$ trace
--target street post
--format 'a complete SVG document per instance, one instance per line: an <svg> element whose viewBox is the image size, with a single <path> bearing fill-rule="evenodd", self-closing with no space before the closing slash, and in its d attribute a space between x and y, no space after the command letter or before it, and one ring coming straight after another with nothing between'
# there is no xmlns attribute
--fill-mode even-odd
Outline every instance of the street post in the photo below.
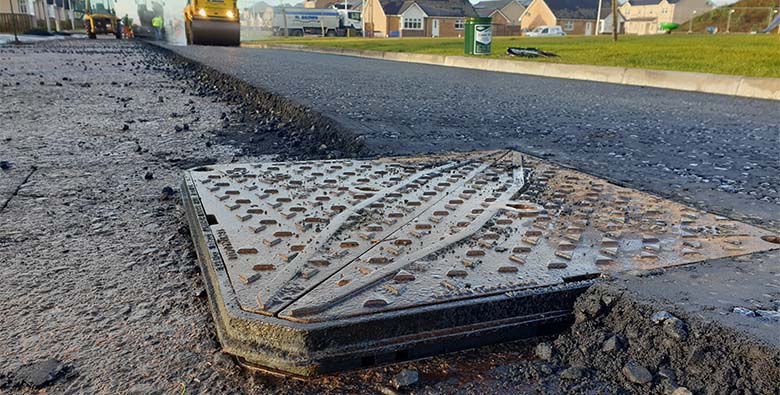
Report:
<svg viewBox="0 0 780 395"><path fill-rule="evenodd" d="M16 19L14 11L13 2L12 0L9 0L10 10L11 15L12 27L14 34L14 43L16 44L20 44L20 42L18 38L17 31Z"/></svg>

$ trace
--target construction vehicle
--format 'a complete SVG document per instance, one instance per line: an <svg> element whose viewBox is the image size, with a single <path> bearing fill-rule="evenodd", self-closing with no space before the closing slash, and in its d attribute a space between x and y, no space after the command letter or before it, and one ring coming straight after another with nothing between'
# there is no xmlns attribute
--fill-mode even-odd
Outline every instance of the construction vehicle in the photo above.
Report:
<svg viewBox="0 0 780 395"><path fill-rule="evenodd" d="M286 35L291 36L301 36L308 34L331 37L340 36L347 36L349 31L354 31L356 37L361 34L362 25L360 12L341 8L325 8L321 9L313 8L279 7L275 7L272 25L273 35L278 36Z"/></svg>
<svg viewBox="0 0 780 395"><path fill-rule="evenodd" d="M236 46L240 45L240 32L239 11L236 4L236 0L188 0L187 5L184 9L185 32L188 45L213 45Z"/></svg>
<svg viewBox="0 0 780 395"><path fill-rule="evenodd" d="M85 5L84 14L82 20L87 34L90 39L96 39L98 34L112 34L118 39L122 39L122 30L120 24L120 20L116 15L113 0L86 0Z"/></svg>
<svg viewBox="0 0 780 395"><path fill-rule="evenodd" d="M138 25L133 26L133 32L135 37L148 38L152 38L155 36L152 21L154 17L158 16L164 19L164 12L163 3L156 1L151 1L151 10L146 0L136 0L138 19ZM163 29L163 35L165 35L165 29Z"/></svg>

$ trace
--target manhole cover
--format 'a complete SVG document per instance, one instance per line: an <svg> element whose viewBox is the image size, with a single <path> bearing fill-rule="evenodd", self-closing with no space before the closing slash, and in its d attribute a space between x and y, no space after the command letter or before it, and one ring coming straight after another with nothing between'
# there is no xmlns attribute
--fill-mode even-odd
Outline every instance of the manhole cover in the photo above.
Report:
<svg viewBox="0 0 780 395"><path fill-rule="evenodd" d="M779 247L760 238L771 234L756 227L706 213L510 151L488 152L362 161L354 160L226 165L195 169L185 174L185 204L204 273L209 281L209 296L223 347L247 363L304 375L406 359L554 330L569 320L572 301L596 276L615 271L655 269Z"/></svg>

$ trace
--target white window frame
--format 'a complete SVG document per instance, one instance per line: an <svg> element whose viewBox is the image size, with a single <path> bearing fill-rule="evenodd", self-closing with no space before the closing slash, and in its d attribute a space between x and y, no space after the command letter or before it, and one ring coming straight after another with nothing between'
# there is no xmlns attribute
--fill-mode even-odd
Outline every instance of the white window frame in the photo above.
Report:
<svg viewBox="0 0 780 395"><path fill-rule="evenodd" d="M27 14L29 13L28 4L28 0L18 0L18 12L22 14Z"/></svg>
<svg viewBox="0 0 780 395"><path fill-rule="evenodd" d="M403 30L423 30L423 18L408 18L404 17L403 20Z"/></svg>
<svg viewBox="0 0 780 395"><path fill-rule="evenodd" d="M463 19L456 19L454 22L454 29L457 30L464 30L465 26L465 20Z"/></svg>
<svg viewBox="0 0 780 395"><path fill-rule="evenodd" d="M574 29L574 21L570 20L567 20L564 25L564 30L567 31L573 31Z"/></svg>

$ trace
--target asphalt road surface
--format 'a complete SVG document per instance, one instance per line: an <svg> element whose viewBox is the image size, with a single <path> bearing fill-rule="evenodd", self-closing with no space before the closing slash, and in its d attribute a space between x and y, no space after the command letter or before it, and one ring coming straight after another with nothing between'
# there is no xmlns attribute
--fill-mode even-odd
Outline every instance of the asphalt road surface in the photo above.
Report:
<svg viewBox="0 0 780 395"><path fill-rule="evenodd" d="M777 251L693 266L624 282L649 302L641 311L629 297L595 300L616 306L611 313L585 320L534 353L529 344L514 342L303 381L246 372L220 351L195 255L176 192L182 170L204 163L242 163L270 160L267 155L308 153L306 144L338 146L340 140L304 140L292 126L282 127L268 108L244 102L246 92L220 89L213 73L189 69L141 43L110 39L48 42L33 46L0 47L0 120L0 312L0 394L283 394L396 393L389 381L404 369L419 371L419 383L399 393L445 394L668 394L675 376L697 393L721 393L738 373L749 372L758 382L774 384L779 358L765 359L750 338L776 334L777 323L730 311L733 306L778 311ZM363 135L376 154L514 146L532 152L552 154L559 161L662 192L665 181L677 183L707 197L706 205L764 212L754 222L777 216L777 146L776 103L677 93L276 51L195 48L187 50L253 83L285 94L328 114ZM495 83L489 96L478 100L487 115L480 121L461 96L469 78L515 84L512 90ZM649 316L662 308L680 316L691 331L687 341L670 342ZM629 381L621 369L627 360L640 359L655 375L653 383L641 386ZM713 162L744 191L717 191L722 179L707 175L710 184L692 175L712 173ZM656 120L683 118L686 128L643 129L638 113ZM570 93L565 96L511 95L518 87ZM625 113L622 129L599 131L576 118L587 113L590 125L620 125L619 114ZM657 115L619 95L622 91L661 109ZM383 86L372 95L351 87L352 83ZM716 336L721 325L751 336ZM591 314L596 310L592 299L586 299L577 312ZM687 99L662 107L661 94ZM512 120L502 120L493 106L499 102ZM240 64L244 55L251 64L231 71L229 63ZM422 123L411 129L399 120L413 118ZM372 70L343 72L341 64ZM518 114L543 114L526 123ZM649 154L658 157L644 167L638 164ZM602 110L618 102L629 109ZM662 374L671 360L674 375ZM741 377L741 389L755 380ZM611 343L615 353L600 352ZM332 105L350 111L327 111ZM685 165L688 173L671 171ZM734 362L755 363L755 369ZM342 89L337 99L327 96ZM670 171L655 165L663 161Z"/></svg>
<svg viewBox="0 0 780 395"><path fill-rule="evenodd" d="M624 184L732 217L780 230L780 102L589 82L529 76L301 52L249 48L171 47L175 52L303 104L330 117L363 137L376 155L387 155L500 148L515 148Z"/></svg>

